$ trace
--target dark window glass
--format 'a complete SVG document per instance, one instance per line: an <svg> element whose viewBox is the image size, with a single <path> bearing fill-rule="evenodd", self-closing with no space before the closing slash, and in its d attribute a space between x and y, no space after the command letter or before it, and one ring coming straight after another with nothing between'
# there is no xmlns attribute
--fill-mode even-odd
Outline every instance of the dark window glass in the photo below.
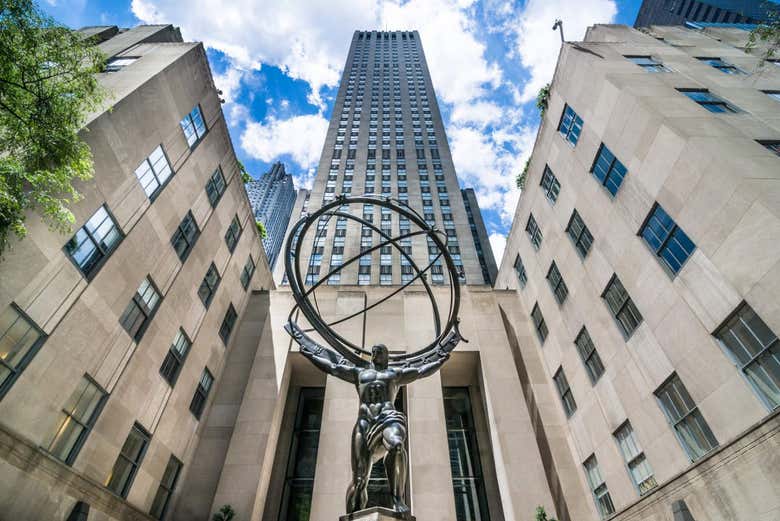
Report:
<svg viewBox="0 0 780 521"><path fill-rule="evenodd" d="M735 66L723 61L721 58L714 57L696 57L696 59L726 74L737 75L741 75L746 73Z"/></svg>
<svg viewBox="0 0 780 521"><path fill-rule="evenodd" d="M641 67L646 71L651 72L670 72L661 62L657 61L650 56L626 56L624 57Z"/></svg>
<svg viewBox="0 0 780 521"><path fill-rule="evenodd" d="M181 328L177 333L160 368L160 373L165 380L172 386L174 386L190 348L191 344L189 339Z"/></svg>
<svg viewBox="0 0 780 521"><path fill-rule="evenodd" d="M39 327L13 303L0 314L0 399L4 396L16 379L33 358L47 337Z"/></svg>
<svg viewBox="0 0 780 521"><path fill-rule="evenodd" d="M163 519L166 513L182 467L182 463L175 457L172 454L161 479L159 487L152 504L150 511L151 516L159 520Z"/></svg>
<svg viewBox="0 0 780 521"><path fill-rule="evenodd" d="M527 274L525 268L521 259L519 255L517 255L514 264L514 268L516 272L521 288L525 287L527 283Z"/></svg>
<svg viewBox="0 0 780 521"><path fill-rule="evenodd" d="M562 136L573 145L576 145L582 129L583 121L573 110L570 106L566 105L559 124L558 129Z"/></svg>
<svg viewBox="0 0 780 521"><path fill-rule="evenodd" d="M572 240L578 253L582 258L586 257L593 242L593 236L578 213L575 208L566 229L566 232Z"/></svg>
<svg viewBox="0 0 780 521"><path fill-rule="evenodd" d="M196 419L200 420L204 408L212 387L213 381L213 376L207 368L204 368L202 375L197 386L190 405L190 410Z"/></svg>
<svg viewBox="0 0 780 521"><path fill-rule="evenodd" d="M226 190L226 182L220 167L216 169L208 181L206 187L206 192L210 203L212 207L216 206L219 200Z"/></svg>
<svg viewBox="0 0 780 521"><path fill-rule="evenodd" d="M231 302L229 305L219 331L219 334L224 343L227 345L234 326L237 318L237 314Z"/></svg>
<svg viewBox="0 0 780 521"><path fill-rule="evenodd" d="M255 271L256 267L255 262L250 254L243 269L241 274L240 279L242 286L245 290L248 289L251 279Z"/></svg>
<svg viewBox="0 0 780 521"><path fill-rule="evenodd" d="M540 309L537 302L533 308L531 315L534 325L540 340L543 344L548 334L548 330L544 318Z"/></svg>
<svg viewBox="0 0 780 521"><path fill-rule="evenodd" d="M120 318L120 322L125 329L136 342L140 341L160 303L161 297L151 280L147 277L142 282L138 289Z"/></svg>
<svg viewBox="0 0 780 521"><path fill-rule="evenodd" d="M120 242L123 236L116 223L104 204L86 222L65 245L65 250L84 275L89 279L95 275L99 268L116 248Z"/></svg>
<svg viewBox="0 0 780 521"><path fill-rule="evenodd" d="M604 371L604 366L587 330L584 325L575 340L575 344L591 381L591 383L596 383Z"/></svg>
<svg viewBox="0 0 780 521"><path fill-rule="evenodd" d="M557 302L561 305L566 300L568 293L567 287L554 261L553 261L548 271L546 278L554 295Z"/></svg>
<svg viewBox="0 0 780 521"><path fill-rule="evenodd" d="M611 152L602 142L591 170L591 172L614 197L622 183L627 172L626 168Z"/></svg>
<svg viewBox="0 0 780 521"><path fill-rule="evenodd" d="M560 183L556 177L546 164L545 166L542 179L540 185L546 196L550 202L555 203L557 200L558 195L560 191Z"/></svg>
<svg viewBox="0 0 780 521"><path fill-rule="evenodd" d="M661 407L674 430L681 444L691 460L695 461L700 458L718 445L718 443L706 422L682 382L677 375L673 374L668 381L661 386L655 393Z"/></svg>
<svg viewBox="0 0 780 521"><path fill-rule="evenodd" d="M757 142L762 145L768 150L774 153L775 155L780 156L780 140L758 140Z"/></svg>
<svg viewBox="0 0 780 521"><path fill-rule="evenodd" d="M200 233L199 228L191 212L189 210L172 237L171 242L179 258L182 262L186 259L193 247Z"/></svg>
<svg viewBox="0 0 780 521"><path fill-rule="evenodd" d="M189 114L184 117L180 123L187 141L190 148L194 148L197 144L206 134L207 128L199 105L196 105Z"/></svg>
<svg viewBox="0 0 780 521"><path fill-rule="evenodd" d="M129 491L138 468L143 460L145 454L150 440L150 436L143 427L136 423L132 428L121 450L112 470L108 483L106 487L110 490L125 499Z"/></svg>
<svg viewBox="0 0 780 521"><path fill-rule="evenodd" d="M554 382L567 417L569 417L576 411L577 407L576 403L562 367L560 367L554 375Z"/></svg>
<svg viewBox="0 0 780 521"><path fill-rule="evenodd" d="M57 430L48 448L49 453L69 465L73 463L96 421L108 395L87 376L84 376L61 410Z"/></svg>
<svg viewBox="0 0 780 521"><path fill-rule="evenodd" d="M628 339L642 322L643 318L617 276L613 275L602 296L614 318L615 318L625 339Z"/></svg>
<svg viewBox="0 0 780 521"><path fill-rule="evenodd" d="M221 278L216 266L212 262L198 290L198 294L204 306L208 308L219 285Z"/></svg>
<svg viewBox="0 0 780 521"><path fill-rule="evenodd" d="M534 218L533 214L530 214L528 219L527 224L525 229L529 237L529 239L536 250L540 248L543 238L541 230Z"/></svg>
<svg viewBox="0 0 780 521"><path fill-rule="evenodd" d="M695 249L695 245L685 233L671 218L660 205L656 203L647 218L641 230L640 234L657 255L664 265L673 275L679 272L682 266Z"/></svg>
<svg viewBox="0 0 780 521"><path fill-rule="evenodd" d="M709 92L707 89L676 89L709 111L716 113L733 113L738 111L735 108L723 100Z"/></svg>
<svg viewBox="0 0 780 521"><path fill-rule="evenodd" d="M234 251L240 237L242 230L237 216L234 216L226 232L225 237L225 241L231 254Z"/></svg>

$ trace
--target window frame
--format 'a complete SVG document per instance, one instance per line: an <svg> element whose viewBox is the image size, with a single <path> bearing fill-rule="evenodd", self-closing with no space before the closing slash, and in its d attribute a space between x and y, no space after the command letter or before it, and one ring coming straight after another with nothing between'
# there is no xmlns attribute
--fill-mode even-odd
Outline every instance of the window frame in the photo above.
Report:
<svg viewBox="0 0 780 521"><path fill-rule="evenodd" d="M145 194L151 202L154 202L171 181L175 177L176 173L164 147L163 143L161 143L153 149L133 171L136 178ZM170 171L170 173L166 179L161 182L150 159L151 155L158 149L156 148L160 148L163 157ZM138 171L145 163L148 167L158 185L152 193L146 193L146 189L141 184L141 179L138 175Z"/></svg>
<svg viewBox="0 0 780 521"><path fill-rule="evenodd" d="M219 329L219 335L222 340L224 345L227 346L237 323L238 319L238 314L231 301L228 306ZM226 323L229 315L232 315L232 324L229 325L229 330L225 336L224 332Z"/></svg>
<svg viewBox="0 0 780 521"><path fill-rule="evenodd" d="M246 263L243 268L240 276L240 280L241 284L245 291L248 290L252 278L256 270L256 264L250 252ZM251 263L251 269L248 269L248 267Z"/></svg>
<svg viewBox="0 0 780 521"><path fill-rule="evenodd" d="M174 388L189 353L192 347L192 341L181 326L176 334L160 367L159 372L162 378L168 383L171 388ZM173 347L180 335L186 344L186 349L183 354ZM164 370L172 366L169 360L173 360L175 364L175 373Z"/></svg>
<svg viewBox="0 0 780 521"><path fill-rule="evenodd" d="M717 70L725 74L738 76L747 74L744 70L730 63L725 61L721 57L694 56L695 60ZM718 62L718 64L712 63L714 62Z"/></svg>
<svg viewBox="0 0 780 521"><path fill-rule="evenodd" d="M580 258L584 260L587 256L592 246L595 239L576 208L573 211L565 230ZM575 223L575 217L579 220L579 224L582 226L576 236L574 236L574 229L572 225ZM589 242L585 248L586 241L582 238L589 238Z"/></svg>
<svg viewBox="0 0 780 521"><path fill-rule="evenodd" d="M606 369L595 345L585 325L584 324L574 340L575 347L588 375L591 385L595 385L605 372ZM597 361L601 369L597 375L591 364L591 360ZM580 342L581 338L584 341Z"/></svg>
<svg viewBox="0 0 780 521"><path fill-rule="evenodd" d="M235 214L229 225L224 237L227 246L230 253L234 253L243 232L242 226L237 214ZM234 224L238 228L237 233L234 229ZM231 239L234 241L231 246Z"/></svg>
<svg viewBox="0 0 780 521"><path fill-rule="evenodd" d="M643 317L625 287L614 272L601 295L601 297L614 321L617 323L619 329L623 335L624 340L628 340L644 321ZM619 284L626 296L624 300L620 303L618 310L614 311L610 305L606 296L612 286L617 283ZM618 317L630 307L632 312L638 319L637 325L629 332L625 327Z"/></svg>
<svg viewBox="0 0 780 521"><path fill-rule="evenodd" d="M576 412L578 408L570 385L563 369L562 364L553 375L553 382L557 392L567 419L571 418ZM571 399L571 403L567 402L566 398L567 396Z"/></svg>
<svg viewBox="0 0 780 521"><path fill-rule="evenodd" d="M158 297L156 305L153 309L149 309L147 305L139 295L139 290L143 284L143 280L132 296L128 304L119 319L120 324L136 343L140 343L149 325L160 308L164 299L163 294L156 285L150 274L143 279L147 281ZM136 333L131 335L125 322L126 317L130 309L131 303L138 307L145 317L144 321L136 331Z"/></svg>
<svg viewBox="0 0 780 521"><path fill-rule="evenodd" d="M156 493L149 511L149 515L159 520L163 520L168 512L168 509L171 503L171 499L173 495L183 468L183 463L171 453L171 455L162 476ZM175 473L170 486L164 484L163 481L172 462L177 465ZM157 505L158 497L160 497L162 492L167 494L167 495L162 505L159 515L155 512L155 506Z"/></svg>
<svg viewBox="0 0 780 521"><path fill-rule="evenodd" d="M200 421L207 404L212 389L215 381L213 374L209 371L207 367L204 367L195 389L189 408L190 412L195 417L197 421ZM203 379L207 374L210 380L208 388L204 390ZM199 397L199 401L195 399Z"/></svg>
<svg viewBox="0 0 780 521"><path fill-rule="evenodd" d="M600 518L605 519L616 512L616 508L609 492L608 487L599 466L595 453L592 453L582 464L585 469L586 478ZM601 479L601 483L594 484L591 478L591 471L589 473L588 462L592 461L597 472ZM605 511L602 507L607 505L602 503L599 499L607 497L612 511ZM598 492L603 486L603 492L600 496Z"/></svg>
<svg viewBox="0 0 780 521"><path fill-rule="evenodd" d="M696 245L693 241L661 205L657 202L655 202L648 213L637 234L641 238L643 242L650 250L664 269L665 272L672 278L676 277L697 249ZM684 251L683 244L679 239L677 233L681 234L693 247L693 248L679 264L679 268L675 270L662 254L668 249L678 262L674 253L669 247L673 238ZM660 245L656 249L648 240L643 233L649 229L660 241ZM650 226L652 219L656 220L666 233L666 237L658 237L654 230ZM656 214L659 210L663 213L672 224L671 229L667 230L664 227L662 221Z"/></svg>
<svg viewBox="0 0 780 521"><path fill-rule="evenodd" d="M177 226L176 230L171 238L171 244L181 263L184 263L193 249L201 233L200 228L191 210L188 210L181 222ZM191 222L195 229L194 235L190 238L188 238L182 227L188 218ZM178 240L183 239L187 246L183 252L179 253L176 246Z"/></svg>
<svg viewBox="0 0 780 521"><path fill-rule="evenodd" d="M664 63L656 60L650 55L622 55L627 59L644 70L653 73L673 72ZM645 59L650 61L652 63L639 63L633 60L637 59Z"/></svg>
<svg viewBox="0 0 780 521"><path fill-rule="evenodd" d="M544 193L547 200L554 206L561 191L561 185L558 179L546 163L543 170L541 181L539 185Z"/></svg>
<svg viewBox="0 0 780 521"><path fill-rule="evenodd" d="M710 113L719 114L731 114L741 112L736 107L722 98L712 93L709 89L695 88L676 88L676 90L684 95L693 102L702 107ZM712 99L704 101L695 99L686 93L703 93L709 95ZM708 108L710 106L721 106L724 110L713 111Z"/></svg>
<svg viewBox="0 0 780 521"><path fill-rule="evenodd" d="M591 174L608 193L613 200L616 197L629 172L628 169L606 145L604 142L601 142L593 161L590 171ZM602 155L603 151L612 156L612 158L609 162L609 167L605 170L604 179L600 179L596 172L596 168ZM620 180L616 185L614 194L608 185L615 184L615 178L620 175ZM619 165L624 169L624 173L621 175L618 172L617 165Z"/></svg>
<svg viewBox="0 0 780 521"><path fill-rule="evenodd" d="M527 235L532 245L536 251L540 250L543 239L543 234L540 227L538 223L531 212L527 221L525 229Z"/></svg>
<svg viewBox="0 0 780 521"><path fill-rule="evenodd" d="M547 273L546 279L555 299L559 306L563 305L568 295L568 289L560 271L553 259ZM556 276L558 280L553 280Z"/></svg>
<svg viewBox="0 0 780 521"><path fill-rule="evenodd" d="M152 435L139 423L135 421L122 446L113 466L112 471L105 485L106 489L120 497L126 499L128 495L138 471L143 461L151 441ZM129 462L132 470L121 490L118 492L111 488L111 479L115 474L116 466L121 457ZM127 442L130 436L134 431L138 432L144 443L135 460L132 460L122 454L122 450Z"/></svg>
<svg viewBox="0 0 780 521"><path fill-rule="evenodd" d="M89 282L96 276L102 267L123 242L125 235L105 201L90 216L81 227L79 227L71 238L63 247L63 251L83 277ZM117 240L109 249L105 249L100 246L100 241L96 240L92 232L86 229L86 225L100 210L101 208L105 210L108 218L112 221L113 225L119 236ZM96 250L101 254L101 258L96 261L90 269L86 272L74 257L68 246L76 237L80 230L84 230L87 235L87 239L91 241Z"/></svg>
<svg viewBox="0 0 780 521"><path fill-rule="evenodd" d="M213 261L212 261L198 288L197 293L206 310L209 309L217 290L221 282L222 277ZM212 286L206 281L212 269L216 273L217 277L216 283ZM208 288L209 293L205 301L201 293L201 291L204 286Z"/></svg>
<svg viewBox="0 0 780 521"><path fill-rule="evenodd" d="M636 436L636 432L627 418L612 434L625 465L626 470L635 489L641 497L658 487L658 483L655 477L655 472L652 468L643 449ZM632 464L637 464L641 461L645 461L651 472L649 476L637 484L632 468ZM628 429L634 444L638 452L630 457L624 452L620 434L626 431ZM642 485L651 481L653 482L643 492Z"/></svg>
<svg viewBox="0 0 780 521"><path fill-rule="evenodd" d="M224 194L227 190L227 186L228 184L220 165L218 165L214 172L210 176L205 186L207 197L212 208L216 208L216 207ZM219 183L215 181L215 177L218 173L220 178L222 187L220 191L219 187ZM212 200L210 189L215 190L217 195Z"/></svg>
<svg viewBox="0 0 780 521"><path fill-rule="evenodd" d="M527 272L520 256L518 253L513 264L513 266L521 288L525 288L527 284ZM518 271L518 263L520 268Z"/></svg>
<svg viewBox="0 0 780 521"><path fill-rule="evenodd" d="M64 463L68 466L72 466L79 454L96 423L110 395L106 390L93 379L90 375L85 373L83 377L90 385L94 386L101 395L92 413L85 423L75 418L70 412L66 411L64 407L67 403L60 407L60 412L65 414L66 420L60 423L57 432L60 431L65 423L71 421L79 425L82 429L73 445L64 460L60 458L51 452L52 447L57 438L55 433L46 451L54 458Z"/></svg>
<svg viewBox="0 0 780 521"><path fill-rule="evenodd" d="M567 103L566 103L562 112L557 129L558 132L570 146L575 147L577 144L582 131L584 127L584 121L572 107ZM565 132L562 131L567 112L568 109L572 114L572 119ZM573 134L573 130L577 124L577 120L579 120L579 129L573 142L569 137Z"/></svg>
<svg viewBox="0 0 780 521"><path fill-rule="evenodd" d="M200 103L197 103L180 121L180 126L188 144L188 148L192 151L203 141L208 134L210 130L203 113ZM201 121L203 124L203 133L199 137L197 130L192 114L197 108ZM189 142L185 128L185 119L192 128L196 139L191 144Z"/></svg>
<svg viewBox="0 0 780 521"><path fill-rule="evenodd" d="M543 315L537 301L531 311L531 316L536 332L541 344L544 344L549 332ZM538 317L536 316L538 313Z"/></svg>
<svg viewBox="0 0 780 521"><path fill-rule="evenodd" d="M13 386L15 382L28 366L35 357L48 338L48 336L26 312L13 301L8 305L18 316L14 323L21 318L29 327L25 337L30 331L34 331L38 336L22 357L17 365L12 368L5 360L0 359L0 365L8 370L10 374L0 383L0 402ZM4 337L8 330L4 330L0 339Z"/></svg>

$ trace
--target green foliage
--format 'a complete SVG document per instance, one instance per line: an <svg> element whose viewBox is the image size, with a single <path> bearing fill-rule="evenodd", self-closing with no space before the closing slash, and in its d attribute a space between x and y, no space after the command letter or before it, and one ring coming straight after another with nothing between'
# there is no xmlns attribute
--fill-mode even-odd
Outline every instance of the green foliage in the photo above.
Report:
<svg viewBox="0 0 780 521"><path fill-rule="evenodd" d="M90 179L94 171L91 151L78 134L85 122L86 115L103 101L105 94L94 74L102 70L104 58L101 52L78 34L60 25L42 12L32 0L3 0L0 4L0 254L8 245L10 232L21 238L26 235L25 216L28 210L37 210L52 229L67 233L75 220L67 205L81 198L72 181Z"/></svg>
<svg viewBox="0 0 780 521"><path fill-rule="evenodd" d="M230 521L235 517L235 512L230 505L226 505L228 504L222 506L218 512L213 514L212 521Z"/></svg>
<svg viewBox="0 0 780 521"><path fill-rule="evenodd" d="M530 163L530 156L525 164L523 170L516 177L516 182L517 188L521 190L524 189L526 181L527 173Z"/></svg>
<svg viewBox="0 0 780 521"><path fill-rule="evenodd" d="M536 106L540 112L540 116L543 117L548 106L550 93L551 84L548 83L540 89L537 95L536 102Z"/></svg>
<svg viewBox="0 0 780 521"><path fill-rule="evenodd" d="M265 239L267 236L267 230L264 224L260 221L256 221L256 226L258 231L261 238L261 239Z"/></svg>
<svg viewBox="0 0 780 521"><path fill-rule="evenodd" d="M249 183L252 179L251 175L247 172L246 168L242 161L236 159L242 181L244 184Z"/></svg>
<svg viewBox="0 0 780 521"><path fill-rule="evenodd" d="M548 518L545 510L543 506L538 506L535 513L535 521L556 521L556 519L554 518Z"/></svg>
<svg viewBox="0 0 780 521"><path fill-rule="evenodd" d="M767 21L761 24L750 32L745 50L746 52L751 53L761 44L762 50L759 67L763 66L767 60L776 56L780 47L780 8L775 4L768 1L763 4L768 13Z"/></svg>

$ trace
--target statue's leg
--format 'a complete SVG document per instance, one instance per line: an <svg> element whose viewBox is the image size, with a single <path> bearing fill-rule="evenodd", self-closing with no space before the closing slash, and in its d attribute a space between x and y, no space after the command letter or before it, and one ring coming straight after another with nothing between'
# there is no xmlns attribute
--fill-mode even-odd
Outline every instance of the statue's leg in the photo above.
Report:
<svg viewBox="0 0 780 521"><path fill-rule="evenodd" d="M371 459L369 450L366 443L364 430L358 422L353 430L352 438L351 451L352 481L348 488L346 496L346 510L348 514L352 513L365 507L368 499L367 488L371 467Z"/></svg>
<svg viewBox="0 0 780 521"><path fill-rule="evenodd" d="M384 429L383 434L383 443L387 451L384 461L390 491L393 497L394 510L398 512L408 512L409 508L405 502L407 473L408 472L407 453L405 448L406 430L402 424L394 424Z"/></svg>

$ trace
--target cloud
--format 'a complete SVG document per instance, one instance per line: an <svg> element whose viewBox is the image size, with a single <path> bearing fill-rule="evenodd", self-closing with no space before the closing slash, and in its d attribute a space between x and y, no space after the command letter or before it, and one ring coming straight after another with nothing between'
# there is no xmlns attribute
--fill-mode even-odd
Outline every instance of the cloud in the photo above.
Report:
<svg viewBox="0 0 780 521"><path fill-rule="evenodd" d="M495 259L498 265L502 260L507 240L506 235L498 233L493 233L489 235L489 242Z"/></svg>

